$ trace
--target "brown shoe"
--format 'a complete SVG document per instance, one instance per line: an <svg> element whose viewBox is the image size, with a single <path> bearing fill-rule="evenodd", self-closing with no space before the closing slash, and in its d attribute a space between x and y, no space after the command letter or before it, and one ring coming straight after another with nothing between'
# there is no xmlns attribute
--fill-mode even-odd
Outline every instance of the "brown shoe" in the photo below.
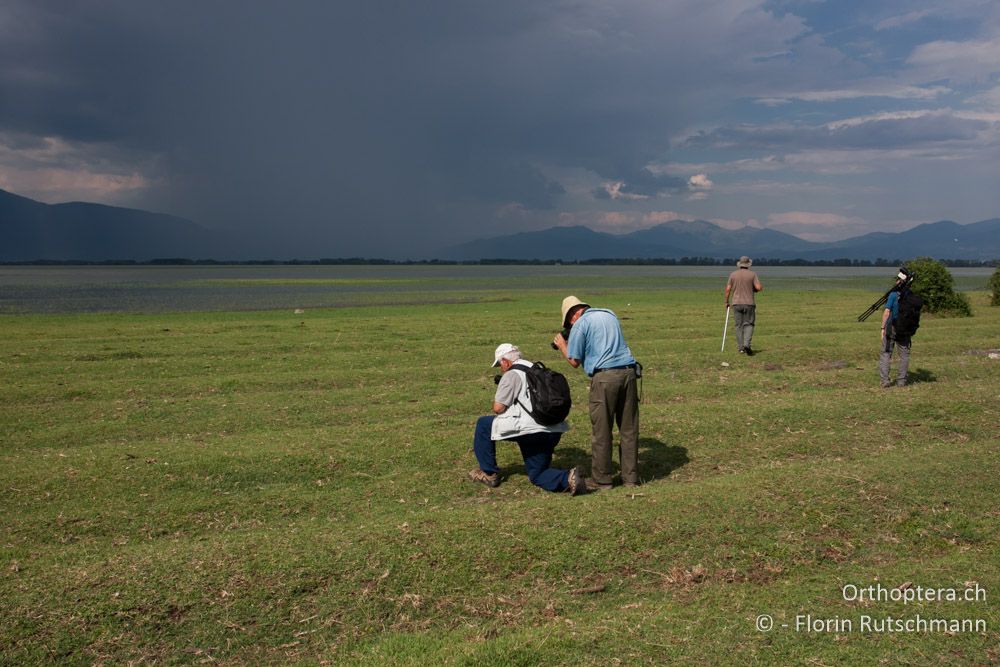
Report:
<svg viewBox="0 0 1000 667"><path fill-rule="evenodd" d="M492 488L496 488L500 483L499 475L496 473L489 474L477 468L472 470L468 473L469 479L473 481L482 483Z"/></svg>
<svg viewBox="0 0 1000 667"><path fill-rule="evenodd" d="M586 481L579 467L574 467L569 471L568 480L568 490L572 496L580 495L586 492L587 488Z"/></svg>
<svg viewBox="0 0 1000 667"><path fill-rule="evenodd" d="M585 486L588 492L597 491L608 490L613 488L613 484L602 484L598 483L591 478L585 478Z"/></svg>

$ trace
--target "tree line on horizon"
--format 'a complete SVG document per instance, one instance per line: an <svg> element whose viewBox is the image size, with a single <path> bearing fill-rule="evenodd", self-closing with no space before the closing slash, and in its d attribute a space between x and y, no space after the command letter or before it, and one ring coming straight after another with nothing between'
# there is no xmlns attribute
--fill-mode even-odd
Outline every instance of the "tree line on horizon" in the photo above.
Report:
<svg viewBox="0 0 1000 667"><path fill-rule="evenodd" d="M584 265L687 266L727 266L736 264L737 258L692 257L670 258L596 258L584 260L538 259L510 259L500 258L472 260L400 260L352 257L348 258L295 259L285 260L266 259L250 260L229 260L174 258L159 258L147 260L40 260L0 262L4 266L219 266L326 265L510 265ZM755 266L899 267L906 262L901 259L878 258L874 260L844 258L829 260L783 259L762 257L752 259ZM945 259L937 260L946 266L954 268L988 268L1000 266L1000 258L989 260Z"/></svg>

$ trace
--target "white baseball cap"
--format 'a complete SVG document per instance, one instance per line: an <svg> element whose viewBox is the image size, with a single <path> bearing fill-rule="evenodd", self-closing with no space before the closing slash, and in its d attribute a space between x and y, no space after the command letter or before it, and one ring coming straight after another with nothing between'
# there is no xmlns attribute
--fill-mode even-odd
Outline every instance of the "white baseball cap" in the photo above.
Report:
<svg viewBox="0 0 1000 667"><path fill-rule="evenodd" d="M503 343L496 348L495 353L495 358L492 367L496 367L500 365L500 361L502 357L512 352L519 352L519 348L513 344L507 343Z"/></svg>

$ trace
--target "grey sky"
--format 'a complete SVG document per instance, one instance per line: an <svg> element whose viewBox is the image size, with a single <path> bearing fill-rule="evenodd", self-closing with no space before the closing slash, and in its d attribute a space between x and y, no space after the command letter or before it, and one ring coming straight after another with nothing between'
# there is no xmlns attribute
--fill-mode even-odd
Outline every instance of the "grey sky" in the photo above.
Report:
<svg viewBox="0 0 1000 667"><path fill-rule="evenodd" d="M567 1L493 2L151 2L136 0L73 3L10 1L0 7L0 187L48 202L79 199L145 208L189 217L206 226L236 230L277 256L353 256L426 257L445 246L471 239L564 224L583 224L606 231L629 231L674 218L702 218L733 227L750 223L825 241L875 230L895 230L945 218L965 223L1000 215L1000 12L992 2L853 2L719 0L618 2Z"/></svg>

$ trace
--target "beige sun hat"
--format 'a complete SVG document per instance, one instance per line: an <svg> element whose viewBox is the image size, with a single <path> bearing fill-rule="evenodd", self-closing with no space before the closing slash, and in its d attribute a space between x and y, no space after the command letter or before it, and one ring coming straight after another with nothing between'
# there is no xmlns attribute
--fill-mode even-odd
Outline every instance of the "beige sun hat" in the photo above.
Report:
<svg viewBox="0 0 1000 667"><path fill-rule="evenodd" d="M747 256L741 256L737 264L737 268L749 268L752 264L752 260Z"/></svg>
<svg viewBox="0 0 1000 667"><path fill-rule="evenodd" d="M582 305L589 308L590 306L576 297L571 295L563 299L561 308L562 316L562 325L564 328L568 326L567 319L568 314L574 307Z"/></svg>

